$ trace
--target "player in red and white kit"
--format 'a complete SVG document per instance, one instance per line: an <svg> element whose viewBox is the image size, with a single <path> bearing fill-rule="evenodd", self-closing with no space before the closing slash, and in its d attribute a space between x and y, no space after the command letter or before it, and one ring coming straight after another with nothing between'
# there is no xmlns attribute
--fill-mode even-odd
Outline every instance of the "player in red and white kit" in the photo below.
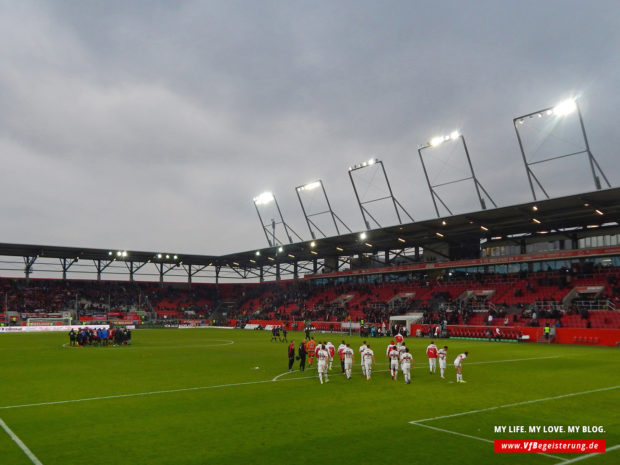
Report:
<svg viewBox="0 0 620 465"><path fill-rule="evenodd" d="M337 351L340 360L342 373L346 372L345 371L344 362L344 358L343 351L346 347L345 341L341 341L343 342L338 346Z"/></svg>
<svg viewBox="0 0 620 465"><path fill-rule="evenodd" d="M404 376L405 384L410 384L411 380L411 365L413 361L413 357L409 352L409 348L405 348L405 351L401 353L401 367Z"/></svg>
<svg viewBox="0 0 620 465"><path fill-rule="evenodd" d="M371 379L372 367L375 363L374 351L371 349L369 344L367 344L367 347L363 354L363 363L367 381Z"/></svg>
<svg viewBox="0 0 620 465"><path fill-rule="evenodd" d="M388 355L390 362L390 372L393 380L396 381L398 373L398 369L400 356L400 353L396 346L393 346Z"/></svg>
<svg viewBox="0 0 620 465"><path fill-rule="evenodd" d="M394 341L390 341L386 349L386 357L388 360L389 362L389 354L392 349L396 347Z"/></svg>
<svg viewBox="0 0 620 465"><path fill-rule="evenodd" d="M404 339L400 332L394 337L394 338L398 347L402 344Z"/></svg>
<svg viewBox="0 0 620 465"><path fill-rule="evenodd" d="M367 346L366 341L363 341L363 343L360 347L359 349L361 365L362 372L365 377L366 375L365 366L364 362L364 358L363 355L367 348Z"/></svg>
<svg viewBox="0 0 620 465"><path fill-rule="evenodd" d="M427 348L426 351L429 361L429 369L431 374L434 374L436 371L437 349L436 344L435 346L434 341L431 341L431 342Z"/></svg>
<svg viewBox="0 0 620 465"><path fill-rule="evenodd" d="M457 383L463 383L467 382L463 380L462 373L462 361L468 356L468 352L467 351L458 355L454 362L454 365L457 370Z"/></svg>
<svg viewBox="0 0 620 465"><path fill-rule="evenodd" d="M317 346L316 355L318 361L317 366L319 376L321 384L323 384L325 378L325 382L328 382L327 365L328 367L329 354L328 350L322 345Z"/></svg>
<svg viewBox="0 0 620 465"><path fill-rule="evenodd" d="M332 370L333 358L335 354L335 347L329 340L325 345L329 353L329 359L328 370Z"/></svg>
<svg viewBox="0 0 620 465"><path fill-rule="evenodd" d="M448 346L444 346L441 350L440 348L437 353L439 362L440 374L442 379L445 379L444 374L445 368L446 370L447 356L447 352Z"/></svg>
<svg viewBox="0 0 620 465"><path fill-rule="evenodd" d="M354 351L350 347L348 343L342 351L344 359L344 366L345 372L347 379L351 379L351 375L354 358Z"/></svg>

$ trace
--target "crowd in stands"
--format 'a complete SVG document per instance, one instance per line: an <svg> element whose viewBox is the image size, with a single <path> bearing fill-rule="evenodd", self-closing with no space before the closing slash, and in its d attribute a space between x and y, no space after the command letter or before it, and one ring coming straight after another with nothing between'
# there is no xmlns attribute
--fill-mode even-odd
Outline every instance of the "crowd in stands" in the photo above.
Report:
<svg viewBox="0 0 620 465"><path fill-rule="evenodd" d="M394 315L420 312L422 324L461 325L490 325L489 317L496 324L507 326L525 325L542 326L549 321L556 326L587 327L603 327L616 324L613 311L620 303L619 268L600 269L575 267L571 269L511 274L489 274L438 272L433 275L420 273L410 275L408 280L368 282L362 279L339 282L308 280L234 284L194 284L190 287L184 283L160 283L29 279L0 279L1 306L24 317L72 310L79 319L134 319L145 313L152 320L171 323L190 319L195 320L224 322L233 319L242 323L251 320L314 321L326 322L353 321L380 325ZM578 287L588 288L588 292L576 293Z"/></svg>

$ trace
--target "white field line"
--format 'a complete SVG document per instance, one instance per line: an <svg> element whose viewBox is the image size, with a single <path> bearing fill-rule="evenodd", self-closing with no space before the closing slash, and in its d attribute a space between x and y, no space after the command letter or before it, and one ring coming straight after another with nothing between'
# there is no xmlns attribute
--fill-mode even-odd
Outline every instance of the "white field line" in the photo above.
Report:
<svg viewBox="0 0 620 465"><path fill-rule="evenodd" d="M486 364L500 363L513 362L533 360L537 360L550 359L560 358L560 356L547 356L545 357L523 358L519 359L501 360L488 361L474 362L469 363L467 362L463 362L465 366L471 365Z"/></svg>
<svg viewBox="0 0 620 465"><path fill-rule="evenodd" d="M4 410L31 407L45 406L66 404L102 400L136 397L172 393L195 391L250 385L270 383L274 382L273 380L262 380L260 381L255 381L206 386L153 391L136 393L102 396L78 399L73 399L47 402L24 404L5 406L0 406L0 410ZM275 382L301 380L306 379L317 379L319 375L307 376L291 378L286 378L280 379ZM387 372L389 370L377 370L373 373ZM336 374L331 374L332 377L343 375L341 372Z"/></svg>
<svg viewBox="0 0 620 465"><path fill-rule="evenodd" d="M14 442L15 442L26 455L34 465L43 465L39 460L32 452L8 426L0 417L0 425Z"/></svg>
<svg viewBox="0 0 620 465"><path fill-rule="evenodd" d="M434 430L451 434L459 436L473 439L489 443L494 443L494 441L487 439L461 433L453 431L422 424L420 423L410 422L414 425ZM540 455L546 456L552 458L560 460L566 460L561 457L549 454L543 453L537 453ZM559 462L563 465L565 462Z"/></svg>
<svg viewBox="0 0 620 465"><path fill-rule="evenodd" d="M483 412L523 405L570 397L612 390L620 388L620 385L617 385L609 387L591 390L572 393L555 396L508 404L475 410L452 414L410 421L411 424L423 422L466 415Z"/></svg>
<svg viewBox="0 0 620 465"><path fill-rule="evenodd" d="M604 454L598 453L592 453L587 455L579 456L578 457L555 464L558 465L565 465L574 463L583 460L593 457L602 455ZM610 452L608 451L616 450L620 448L620 444L607 448L605 453Z"/></svg>
<svg viewBox="0 0 620 465"><path fill-rule="evenodd" d="M267 383L277 381L290 381L302 379L307 379L317 377L311 376L281 379L279 377L289 373L285 372L270 380L255 381L217 385L174 389L168 390L163 390L135 393L93 397L87 398L56 401L5 406L0 406L0 410L28 407L43 406L92 401L153 395L171 393L204 390L229 387ZM505 361L498 360L490 362L473 362L476 363L501 363ZM507 362L523 360L526 359L514 359L512 360L504 360ZM388 370L375 370L375 373L390 371ZM307 370L315 369L313 366ZM383 365L381 362L376 365ZM415 420L418 421L427 421L425 420ZM227 341L233 343L235 341ZM457 416L463 414L455 414Z"/></svg>

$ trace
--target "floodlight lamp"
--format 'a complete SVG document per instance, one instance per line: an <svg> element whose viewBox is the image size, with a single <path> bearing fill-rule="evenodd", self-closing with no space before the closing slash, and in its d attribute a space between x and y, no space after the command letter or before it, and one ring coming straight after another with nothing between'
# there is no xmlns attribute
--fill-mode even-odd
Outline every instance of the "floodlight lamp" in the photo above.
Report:
<svg viewBox="0 0 620 465"><path fill-rule="evenodd" d="M459 138L460 137L460 133L458 131L454 131L450 133L450 138L451 140L455 140Z"/></svg>
<svg viewBox="0 0 620 465"><path fill-rule="evenodd" d="M429 143L431 147L435 147L443 143L444 141L444 137L442 136L438 136L432 138Z"/></svg>
<svg viewBox="0 0 620 465"><path fill-rule="evenodd" d="M160 253L158 253L157 256L158 259L161 259L162 258L162 254Z"/></svg>
<svg viewBox="0 0 620 465"><path fill-rule="evenodd" d="M113 254L112 251L109 251L108 254L110 256Z"/></svg>
<svg viewBox="0 0 620 465"><path fill-rule="evenodd" d="M178 256L176 255L175 254L173 258L176 260L178 259Z"/></svg>
<svg viewBox="0 0 620 465"><path fill-rule="evenodd" d="M313 181L315 182L311 182L301 187L300 190L312 190L317 188L321 186L321 182L319 181Z"/></svg>
<svg viewBox="0 0 620 465"><path fill-rule="evenodd" d="M169 259L170 257L171 256L167 254L166 257L166 259Z"/></svg>
<svg viewBox="0 0 620 465"><path fill-rule="evenodd" d="M578 108L574 99L569 99L560 103L553 108L553 113L557 116L564 116L569 114L575 111Z"/></svg>
<svg viewBox="0 0 620 465"><path fill-rule="evenodd" d="M117 251L116 255L119 256L121 256L122 252L121 251Z"/></svg>
<svg viewBox="0 0 620 465"><path fill-rule="evenodd" d="M278 253L279 251L280 253L284 251L282 250L284 250L282 246L281 245L278 249Z"/></svg>
<svg viewBox="0 0 620 465"><path fill-rule="evenodd" d="M374 165L377 161L377 159L373 158L369 160L368 159L368 164L369 166Z"/></svg>
<svg viewBox="0 0 620 465"><path fill-rule="evenodd" d="M127 257L127 253L126 251L122 251L121 255L123 256L121 257Z"/></svg>
<svg viewBox="0 0 620 465"><path fill-rule="evenodd" d="M264 192L259 195L253 199L254 203L257 205L264 205L268 204L274 200L274 196L273 193L269 192Z"/></svg>
<svg viewBox="0 0 620 465"><path fill-rule="evenodd" d="M260 256L261 254L261 252L257 250L255 253L256 256Z"/></svg>
<svg viewBox="0 0 620 465"><path fill-rule="evenodd" d="M310 247L314 248L316 246L316 242L314 241L313 240L310 244Z"/></svg>
<svg viewBox="0 0 620 465"><path fill-rule="evenodd" d="M365 240L367 238L367 234L365 232L361 232L363 233L360 233L359 237L361 240Z"/></svg>

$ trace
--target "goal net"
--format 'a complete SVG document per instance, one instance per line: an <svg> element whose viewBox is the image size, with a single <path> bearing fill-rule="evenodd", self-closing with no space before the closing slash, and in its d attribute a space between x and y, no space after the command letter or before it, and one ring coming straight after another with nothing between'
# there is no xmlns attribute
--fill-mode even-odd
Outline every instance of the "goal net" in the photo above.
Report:
<svg viewBox="0 0 620 465"><path fill-rule="evenodd" d="M70 326L72 319L70 318L42 318L44 317L34 318L27 318L27 326Z"/></svg>

